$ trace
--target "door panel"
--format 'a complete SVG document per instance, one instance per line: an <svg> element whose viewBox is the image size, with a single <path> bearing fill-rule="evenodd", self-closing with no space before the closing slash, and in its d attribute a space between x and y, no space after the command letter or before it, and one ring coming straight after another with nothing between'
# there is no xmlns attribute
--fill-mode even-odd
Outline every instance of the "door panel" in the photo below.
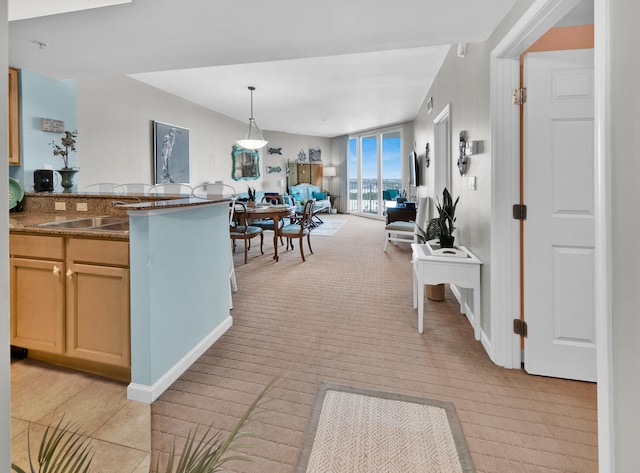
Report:
<svg viewBox="0 0 640 473"><path fill-rule="evenodd" d="M527 219L524 224L524 316L528 326L528 336L525 340L525 368L529 373L566 378L594 381L596 377L596 339L594 301L595 263L595 224L593 50L529 53L525 59L525 84L528 94L524 115L525 144L524 167L524 198L528 208Z"/></svg>

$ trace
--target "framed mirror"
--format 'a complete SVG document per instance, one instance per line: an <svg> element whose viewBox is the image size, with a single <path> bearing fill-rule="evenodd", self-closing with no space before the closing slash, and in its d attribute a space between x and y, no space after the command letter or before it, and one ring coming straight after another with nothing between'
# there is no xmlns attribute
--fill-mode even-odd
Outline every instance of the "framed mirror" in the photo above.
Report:
<svg viewBox="0 0 640 473"><path fill-rule="evenodd" d="M259 178L260 176L259 151L249 150L234 145L232 150L233 168L232 178L235 180L254 180Z"/></svg>

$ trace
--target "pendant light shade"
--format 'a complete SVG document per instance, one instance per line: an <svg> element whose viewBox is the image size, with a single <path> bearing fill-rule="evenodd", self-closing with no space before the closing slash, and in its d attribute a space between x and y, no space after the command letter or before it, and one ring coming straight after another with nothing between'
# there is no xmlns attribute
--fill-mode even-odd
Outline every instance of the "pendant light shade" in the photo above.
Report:
<svg viewBox="0 0 640 473"><path fill-rule="evenodd" d="M262 133L257 125L253 116L253 92L256 88L250 85L248 88L251 94L251 116L249 120L249 126L248 131L244 139L240 139L236 141L236 144L244 149L255 150L259 149L265 146L268 142L264 140Z"/></svg>

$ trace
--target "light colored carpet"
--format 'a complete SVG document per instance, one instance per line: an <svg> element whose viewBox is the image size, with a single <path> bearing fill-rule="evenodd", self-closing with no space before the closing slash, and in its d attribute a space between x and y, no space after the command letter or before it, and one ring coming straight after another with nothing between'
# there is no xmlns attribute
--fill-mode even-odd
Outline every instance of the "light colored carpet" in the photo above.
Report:
<svg viewBox="0 0 640 473"><path fill-rule="evenodd" d="M437 473L469 473L475 471L453 405L447 402L351 387L323 382L319 391L301 451L296 473L358 473L419 471Z"/></svg>
<svg viewBox="0 0 640 473"><path fill-rule="evenodd" d="M448 288L443 302L425 300L425 333L417 333L417 311L413 309L411 253L409 245L392 245L384 252L384 221L345 215L323 215L323 220L344 219L348 221L332 238L311 236L313 251L303 263L297 247L292 251L281 247L279 262L273 261L273 239L266 237L262 256L258 245L252 245L247 265L240 250L234 256L239 291L233 295L233 326L152 405L152 464L159 455L170 451L174 437L180 449L190 429L201 423L229 433L252 400L275 375L281 378L270 395L269 412L246 428L256 436L242 452L252 456L254 462L230 462L226 467L233 473L294 473L320 383L327 382L453 402L477 473L598 473L596 385L527 375L522 370L506 370L493 364L479 342L474 341L473 330Z"/></svg>
<svg viewBox="0 0 640 473"><path fill-rule="evenodd" d="M325 219L323 223L317 227L313 228L311 231L313 236L332 236L346 224L347 220L345 219L339 220L335 219L331 220Z"/></svg>

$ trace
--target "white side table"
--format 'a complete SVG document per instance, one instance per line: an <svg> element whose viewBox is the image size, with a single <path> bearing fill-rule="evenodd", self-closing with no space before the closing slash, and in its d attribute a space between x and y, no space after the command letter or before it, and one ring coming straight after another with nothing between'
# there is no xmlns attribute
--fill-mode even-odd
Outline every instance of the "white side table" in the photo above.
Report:
<svg viewBox="0 0 640 473"><path fill-rule="evenodd" d="M424 290L424 285L428 284L433 285L443 283L455 284L456 286L473 289L473 300L474 316L473 323L475 340L480 340L481 330L481 296L480 267L482 263L474 254L465 247L459 246L455 248L465 256L450 256L434 254L437 248L429 242L425 244L412 244L413 288L413 307L418 309L418 332L423 334ZM466 300L464 290L461 294L460 312L465 314Z"/></svg>

